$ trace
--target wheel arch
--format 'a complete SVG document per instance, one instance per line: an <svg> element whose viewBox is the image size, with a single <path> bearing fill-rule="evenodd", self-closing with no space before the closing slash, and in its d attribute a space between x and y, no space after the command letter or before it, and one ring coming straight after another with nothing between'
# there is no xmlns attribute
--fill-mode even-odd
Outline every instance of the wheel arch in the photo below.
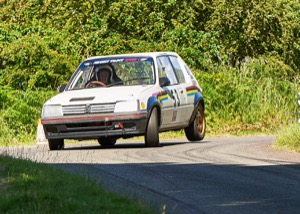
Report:
<svg viewBox="0 0 300 214"><path fill-rule="evenodd" d="M203 95L199 92L195 94L194 101L194 105L195 109L199 104L203 104L202 105L205 110L204 96L203 98Z"/></svg>
<svg viewBox="0 0 300 214"><path fill-rule="evenodd" d="M203 110L205 110L205 104L203 96L200 92L199 92L195 94L194 101L194 109L189 122L190 124L194 119L195 117L197 112L197 108L199 105L200 103L203 107Z"/></svg>
<svg viewBox="0 0 300 214"><path fill-rule="evenodd" d="M151 97L148 99L147 106L147 116L148 120L149 120L151 112L152 112L153 108L157 108L158 118L158 124L159 122L158 126L160 126L162 122L161 117L161 105L159 101L158 101L156 97Z"/></svg>

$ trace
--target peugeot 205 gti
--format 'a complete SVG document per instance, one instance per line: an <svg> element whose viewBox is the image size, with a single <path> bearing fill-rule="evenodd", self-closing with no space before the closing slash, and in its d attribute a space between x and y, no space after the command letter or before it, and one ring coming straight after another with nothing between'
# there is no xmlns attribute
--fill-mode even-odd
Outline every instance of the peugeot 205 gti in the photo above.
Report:
<svg viewBox="0 0 300 214"><path fill-rule="evenodd" d="M144 135L146 147L159 147L159 132L184 129L187 139L191 141L199 141L204 138L206 125L204 112L205 108L202 90L194 76L186 64L177 53L169 52L152 52L148 53L129 54L91 57L83 61L78 67L66 85L59 86L60 93L50 99L43 105L41 122L44 129L45 135L48 140L50 150L56 150L64 148L64 139L74 139L78 140L91 139L97 139L102 146L113 146L119 138L125 138Z"/></svg>

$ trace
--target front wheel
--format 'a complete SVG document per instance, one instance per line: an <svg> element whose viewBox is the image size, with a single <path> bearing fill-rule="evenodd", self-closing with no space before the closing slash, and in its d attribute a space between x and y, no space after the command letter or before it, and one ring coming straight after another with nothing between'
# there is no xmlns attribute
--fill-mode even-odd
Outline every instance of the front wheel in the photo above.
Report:
<svg viewBox="0 0 300 214"><path fill-rule="evenodd" d="M49 149L52 150L62 150L64 147L64 139L48 139Z"/></svg>
<svg viewBox="0 0 300 214"><path fill-rule="evenodd" d="M206 124L204 110L204 108L202 104L199 104L198 108L197 106L197 111L196 115L194 119L189 126L184 129L185 130L185 134L186 136L189 141L201 141L204 137L205 136Z"/></svg>
<svg viewBox="0 0 300 214"><path fill-rule="evenodd" d="M153 109L150 115L146 129L145 138L145 143L146 147L158 147L159 145L159 141L158 124L158 113L157 108L153 108Z"/></svg>

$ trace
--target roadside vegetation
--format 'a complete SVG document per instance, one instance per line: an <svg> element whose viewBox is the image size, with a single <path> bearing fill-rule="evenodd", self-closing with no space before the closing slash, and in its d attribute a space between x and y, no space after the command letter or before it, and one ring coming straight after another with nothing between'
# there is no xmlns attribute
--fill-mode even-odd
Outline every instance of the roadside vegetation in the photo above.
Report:
<svg viewBox="0 0 300 214"><path fill-rule="evenodd" d="M206 105L207 135L246 134L276 134L278 147L300 151L297 96L300 78L300 2L296 0L276 0L272 1L246 0L217 1L211 0L158 0L154 1L132 0L89 0L48 1L34 0L0 0L0 146L9 146L35 142L37 123L44 102L57 92L56 88L61 84L66 83L80 61L89 56L122 53L154 51L175 51L185 60L192 69L203 89ZM94 183L86 181L83 177L70 175L56 168L41 164L0 155L0 213L62 213L97 213L148 213L148 210L123 198L107 192ZM183 132L177 132L172 136L180 136Z"/></svg>
<svg viewBox="0 0 300 214"><path fill-rule="evenodd" d="M56 167L52 167L46 164L37 163L27 160L14 159L4 155L0 155L0 213L12 214L19 213L26 213L30 214L41 213L47 214L58 213L117 213L153 213L150 209L130 200L105 190L95 182L78 175L72 175Z"/></svg>
<svg viewBox="0 0 300 214"><path fill-rule="evenodd" d="M277 134L278 130L297 121L297 94L299 90L300 70L300 3L296 0L287 1L283 0L268 1L248 0L217 1L207 0L194 0L190 1L176 0L158 0L153 2L138 0L86 1L82 0L52 1L26 0L22 1L8 0L0 0L0 130L1 134L0 145L13 145L29 142L34 142L38 117L40 117L42 105L45 100L55 94L57 86L67 81L80 61L89 56L96 55L151 51L174 51L179 53L192 69L203 89L206 103L207 123L207 135L266 133Z"/></svg>
<svg viewBox="0 0 300 214"><path fill-rule="evenodd" d="M280 148L281 149L294 150L292 151L300 152L300 124L298 123L293 123L295 124L290 124L287 126L281 129L277 135L277 142L276 146Z"/></svg>

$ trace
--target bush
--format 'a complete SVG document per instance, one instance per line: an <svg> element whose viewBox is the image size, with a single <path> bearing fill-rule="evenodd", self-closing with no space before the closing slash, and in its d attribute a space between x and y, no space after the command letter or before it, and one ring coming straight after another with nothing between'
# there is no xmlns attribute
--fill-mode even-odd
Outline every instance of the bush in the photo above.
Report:
<svg viewBox="0 0 300 214"><path fill-rule="evenodd" d="M37 122L41 115L42 106L45 101L56 93L52 91L29 91L13 90L10 88L0 88L0 101L1 105L0 114L1 112L0 120L1 124L0 129L2 137L1 136L0 144L12 144L26 142L32 142L36 134Z"/></svg>
<svg viewBox="0 0 300 214"><path fill-rule="evenodd" d="M277 135L276 144L277 146L285 148L292 149L296 151L300 152L300 124L298 123L292 123L281 129Z"/></svg>
<svg viewBox="0 0 300 214"><path fill-rule="evenodd" d="M49 87L53 89L67 79L82 59L89 56L96 55L146 51L177 51L192 66L208 72L215 70L221 65L229 65L233 67L248 58L260 59L261 56L268 56L266 60L273 64L279 73L283 67L290 79L294 79L294 75L300 71L300 24L299 2L295 0L290 1L278 0L269 2L253 0L212 1L208 0L176 1L157 0L152 2L137 0L129 1L125 0L97 1L72 0L59 2L55 1L26 0L21 3L13 0L0 1L1 8L0 15L0 85L8 85L14 88L23 90ZM281 64L275 63L278 58ZM269 56L277 57L269 60Z"/></svg>
<svg viewBox="0 0 300 214"><path fill-rule="evenodd" d="M267 65L260 63L260 60L254 60L251 62L245 63L242 69L233 68L230 66L220 66L218 70L213 73L201 72L198 71L196 76L203 89L206 105L207 119L208 127L212 132L227 133L225 132L237 133L249 130L261 132L274 132L281 126L297 120L296 114L297 108L296 102L297 88L297 83L294 83L284 78L273 78L272 75L268 75L268 70L273 70Z"/></svg>
<svg viewBox="0 0 300 214"><path fill-rule="evenodd" d="M0 78L1 124L0 131L7 134L8 139L19 138L27 133L33 135L43 101L53 93L57 86L67 81L81 60L89 56L120 53L155 51L177 51L187 63L194 68L197 77L204 90L207 108L208 128L213 132L238 132L246 130L265 131L274 131L279 127L295 121L296 109L296 96L300 78L300 3L296 0L287 1L283 0L269 1L247 0L213 1L209 0L175 1L157 0L152 2L139 0L85 1L86 0L54 1L26 0L21 2L13 0L0 1Z"/></svg>
<svg viewBox="0 0 300 214"><path fill-rule="evenodd" d="M1 55L2 63L2 71L0 83L2 85L7 85L15 89L26 90L30 89L31 90L46 88L52 89L57 87L62 82L69 78L71 74L71 71L76 69L72 65L74 60L65 54L60 54L56 51L51 49L48 43L44 41L45 39L38 36L25 36L10 43L10 45L2 49Z"/></svg>

